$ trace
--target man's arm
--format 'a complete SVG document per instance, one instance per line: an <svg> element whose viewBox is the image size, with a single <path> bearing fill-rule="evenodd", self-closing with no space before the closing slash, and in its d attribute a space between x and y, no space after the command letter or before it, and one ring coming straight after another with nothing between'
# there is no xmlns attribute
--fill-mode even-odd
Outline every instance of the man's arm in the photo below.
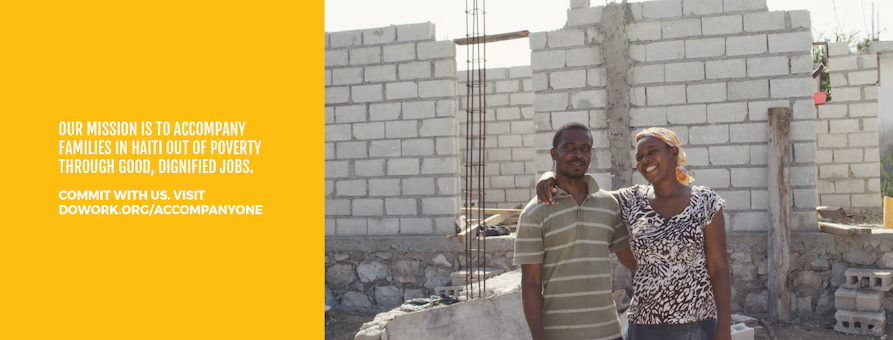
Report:
<svg viewBox="0 0 893 340"><path fill-rule="evenodd" d="M543 323L543 308L542 285L542 275L541 277L542 264L521 264L522 276L521 282L523 309L533 340L545 340L546 338Z"/></svg>
<svg viewBox="0 0 893 340"><path fill-rule="evenodd" d="M717 307L717 330L713 339L731 339L731 313L730 309L731 301L731 293L730 274L727 257L725 227L723 209L719 209L716 213L711 223L705 227L705 250L707 263L707 267Z"/></svg>
<svg viewBox="0 0 893 340"><path fill-rule="evenodd" d="M557 185L557 180L554 172L548 171L543 174L535 185L537 197L539 202L542 202L546 205L554 205L555 203L552 194L558 192L555 188Z"/></svg>
<svg viewBox="0 0 893 340"><path fill-rule="evenodd" d="M616 255L620 263L632 271L633 275L636 272L637 262L629 246L623 249L615 252L615 256Z"/></svg>

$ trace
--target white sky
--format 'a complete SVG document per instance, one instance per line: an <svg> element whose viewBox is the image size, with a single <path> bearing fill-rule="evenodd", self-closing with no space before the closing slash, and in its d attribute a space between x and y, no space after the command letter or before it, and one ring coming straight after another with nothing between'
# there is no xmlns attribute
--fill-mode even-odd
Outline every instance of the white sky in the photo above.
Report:
<svg viewBox="0 0 893 340"><path fill-rule="evenodd" d="M329 32L380 27L429 21L435 24L436 39L441 40L461 38L466 34L465 0L325 0L325 31ZM818 34L824 32L826 36L833 40L833 33L837 31L846 32L859 31L858 37L867 37L871 31L871 9L873 3L880 16L880 40L893 40L893 0L767 0L769 11L809 9L811 15L814 40L818 40ZM550 31L562 28L566 22L566 11L569 7L569 0L486 0L486 34L495 34L526 30L533 32ZM487 67L499 67L529 65L529 48L527 38L486 44ZM465 69L464 60L465 50L459 45L456 52L459 60L458 69ZM590 0L591 6L603 5L606 0ZM642 2L642 0L629 0L629 2Z"/></svg>

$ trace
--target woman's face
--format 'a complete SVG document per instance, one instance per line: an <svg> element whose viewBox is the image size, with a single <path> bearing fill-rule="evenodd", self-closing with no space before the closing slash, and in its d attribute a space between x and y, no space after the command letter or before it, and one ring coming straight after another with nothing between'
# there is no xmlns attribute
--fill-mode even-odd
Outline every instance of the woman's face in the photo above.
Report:
<svg viewBox="0 0 893 340"><path fill-rule="evenodd" d="M636 163L636 168L645 179L650 183L654 184L667 179L676 180L675 172L676 168L676 158L677 148L671 147L662 140L654 137L643 137L637 142Z"/></svg>

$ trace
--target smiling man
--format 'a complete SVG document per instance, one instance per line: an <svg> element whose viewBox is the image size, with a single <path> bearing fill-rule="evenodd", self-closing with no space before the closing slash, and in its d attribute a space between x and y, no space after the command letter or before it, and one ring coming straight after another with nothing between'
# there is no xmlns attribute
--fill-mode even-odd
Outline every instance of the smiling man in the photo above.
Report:
<svg viewBox="0 0 893 340"><path fill-rule="evenodd" d="M522 297L526 319L534 339L621 339L621 330L612 296L612 281L609 254L614 251L625 265L631 264L634 271L635 261L628 247L628 232L619 212L619 204L612 194L600 189L594 178L586 174L591 160L592 137L588 127L578 122L570 122L559 127L553 138L553 146L550 152L554 162L558 189L554 196L554 205L539 204L534 197L520 214L515 246L514 264L522 267Z"/></svg>

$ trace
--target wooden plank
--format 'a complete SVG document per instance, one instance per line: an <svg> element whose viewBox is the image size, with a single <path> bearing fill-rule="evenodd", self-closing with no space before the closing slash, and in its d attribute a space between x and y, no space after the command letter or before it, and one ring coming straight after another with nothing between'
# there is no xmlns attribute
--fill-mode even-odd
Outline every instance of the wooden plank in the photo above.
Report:
<svg viewBox="0 0 893 340"><path fill-rule="evenodd" d="M768 304L768 316L771 322L790 322L790 297L791 283L789 278L790 272L790 218L793 201L792 194L789 184L790 170L789 166L792 158L792 146L790 136L790 109L785 107L768 108L769 139L768 146L768 190L770 223L768 233L768 280L767 284L769 289Z"/></svg>
<svg viewBox="0 0 893 340"><path fill-rule="evenodd" d="M529 36L529 31L525 30L523 31L519 31L507 33L491 35L487 35L482 37L466 38L454 39L454 42L458 45L468 45L474 43L482 42L483 43L494 42L524 38Z"/></svg>
<svg viewBox="0 0 893 340"><path fill-rule="evenodd" d="M846 217L846 213L844 209L839 207L836 209L826 206L818 206L816 208L817 212L821 218L828 218L834 220L840 220Z"/></svg>
<svg viewBox="0 0 893 340"><path fill-rule="evenodd" d="M859 235L864 234L872 234L871 228L859 227L845 225L841 224L825 222L818 222L818 229L823 232L842 235L851 235L855 234Z"/></svg>
<svg viewBox="0 0 893 340"><path fill-rule="evenodd" d="M492 214L498 214L517 215L521 213L522 209L503 209L487 208L483 208L483 214L487 215ZM468 208L462 207L460 212L463 214L472 213L477 213L479 208Z"/></svg>
<svg viewBox="0 0 893 340"><path fill-rule="evenodd" d="M459 244L464 244L467 233L472 230L476 230L481 224L477 223L477 220L471 220L464 229L460 226L462 230L457 234L446 235L447 238L458 237ZM500 214L496 214L485 219L483 225L489 226L492 225L496 225L500 223L506 219L506 215ZM462 220L462 224L466 224L466 221L460 217L460 220ZM477 237L477 235L470 236L473 238Z"/></svg>

